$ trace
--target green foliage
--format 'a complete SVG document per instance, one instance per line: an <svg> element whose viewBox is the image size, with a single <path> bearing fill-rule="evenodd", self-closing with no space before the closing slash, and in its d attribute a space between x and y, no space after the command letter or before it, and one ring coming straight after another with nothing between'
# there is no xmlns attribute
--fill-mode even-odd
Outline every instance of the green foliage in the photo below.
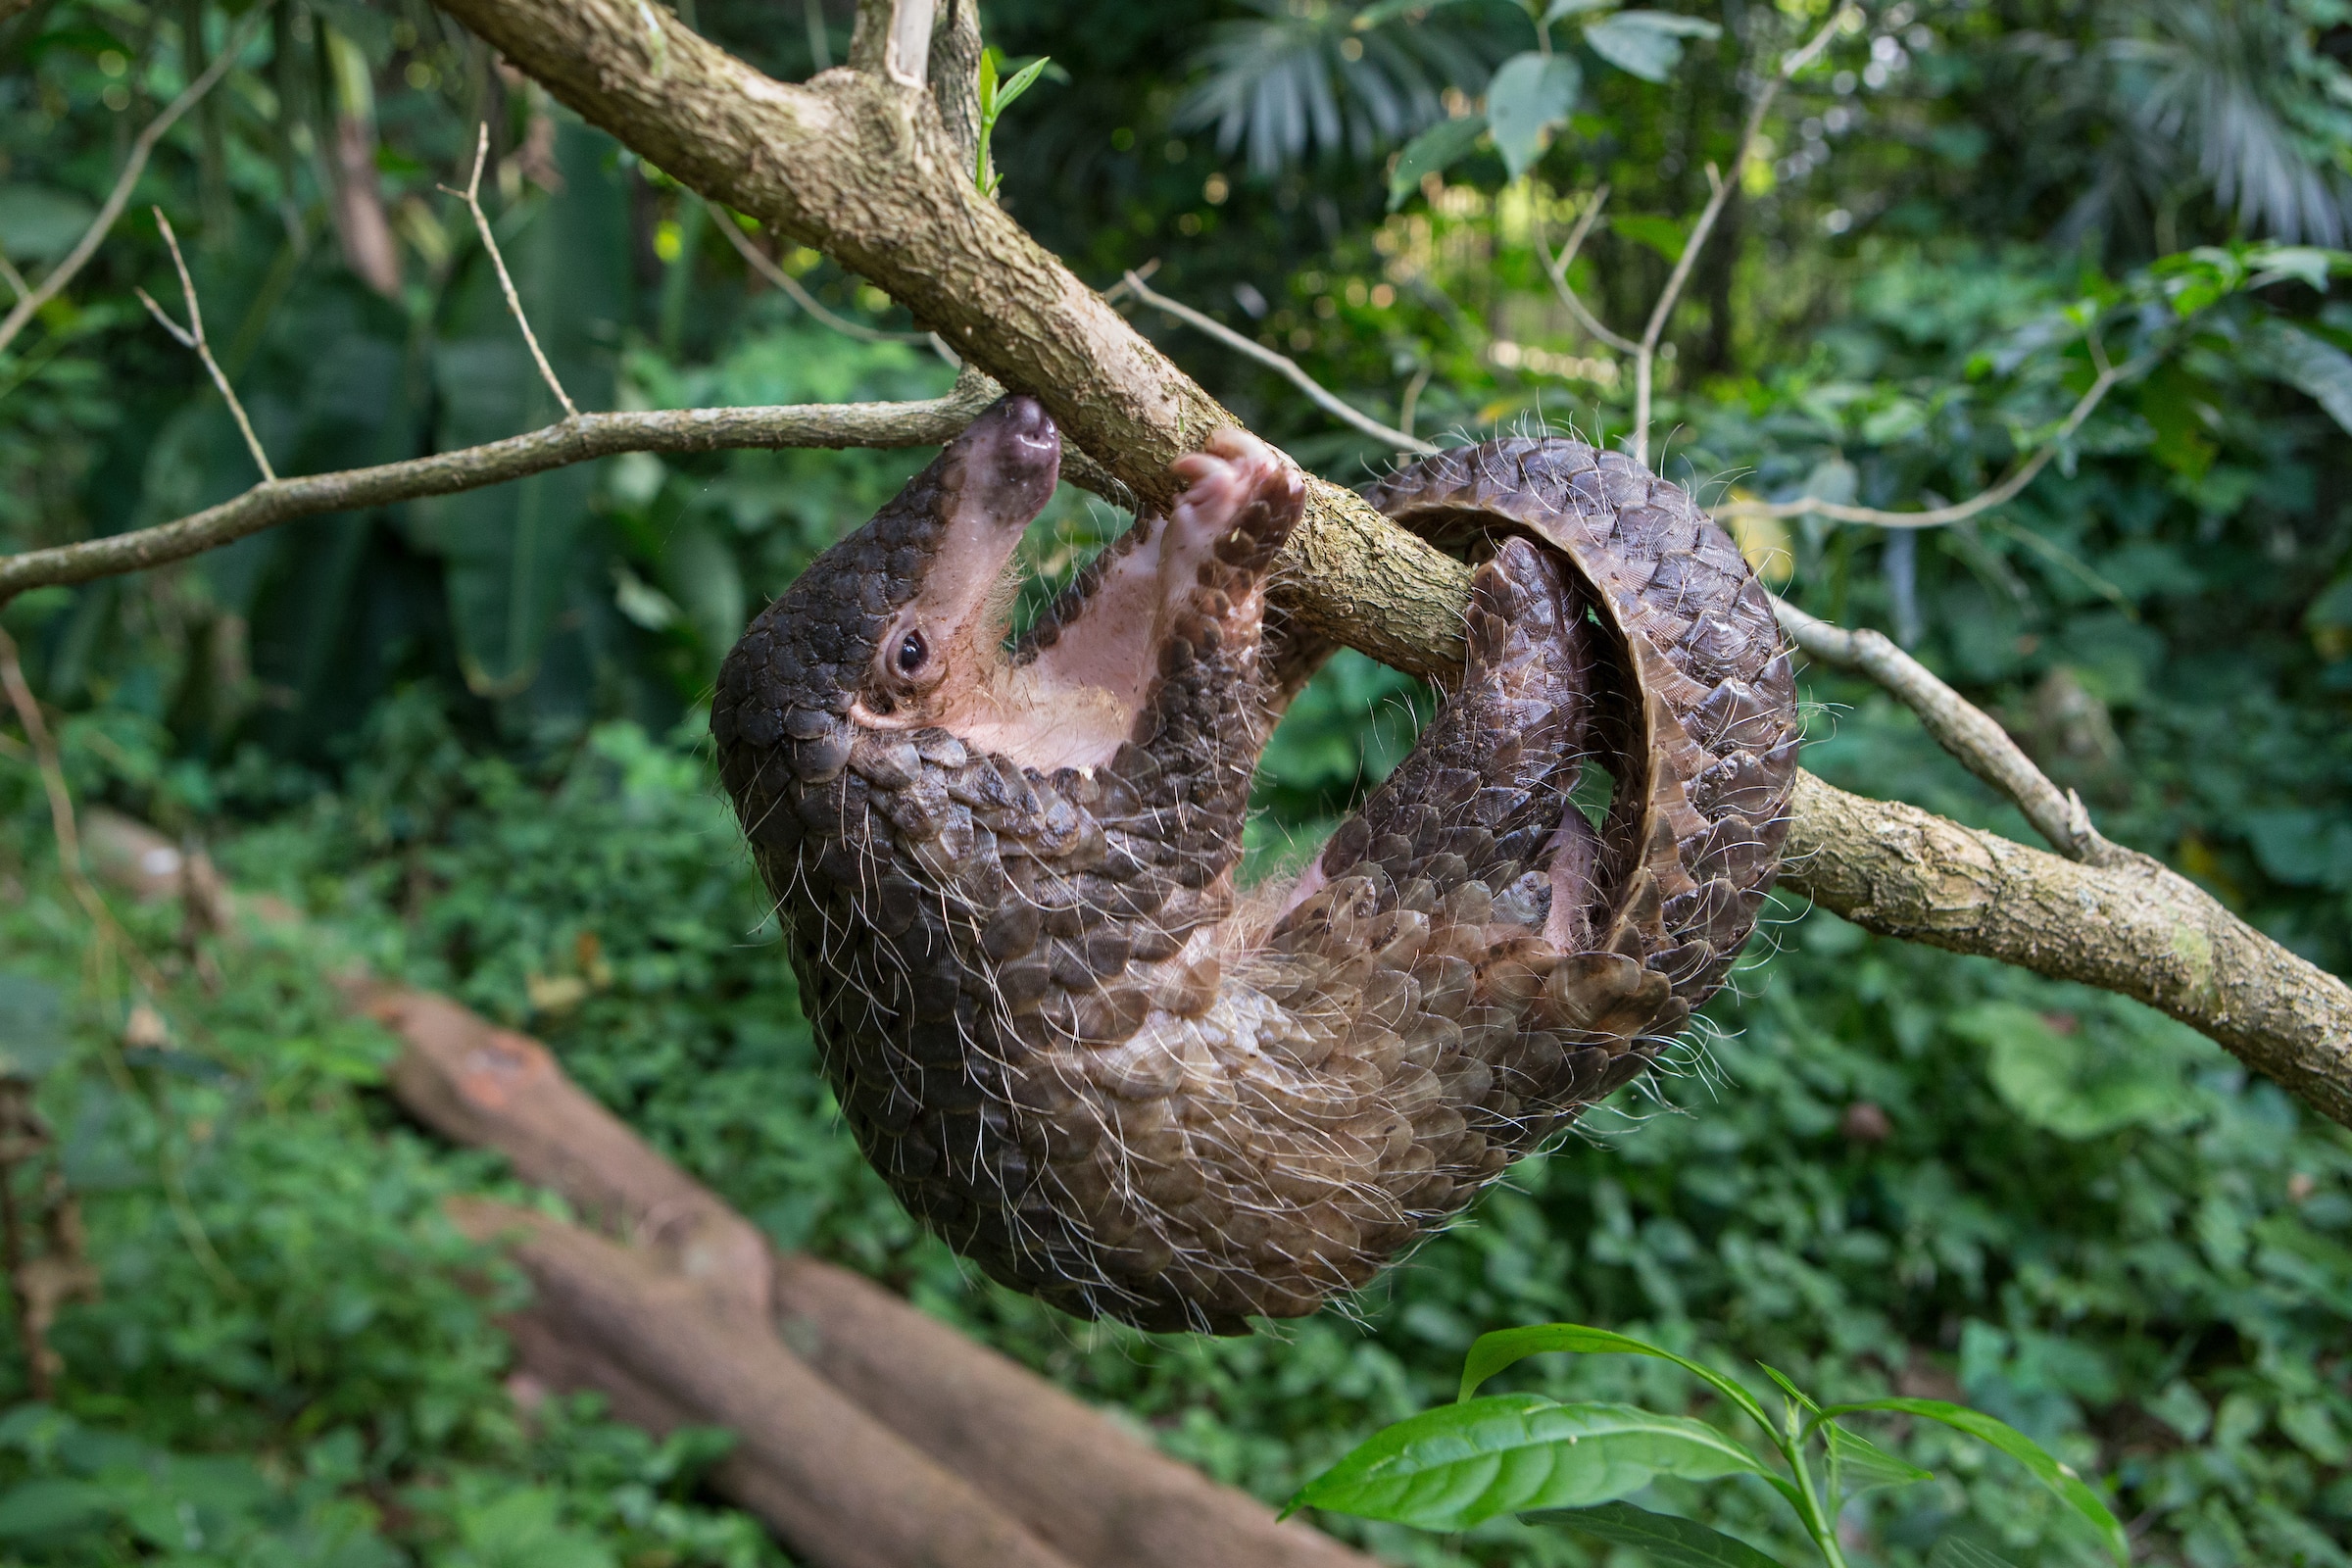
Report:
<svg viewBox="0 0 2352 1568"><path fill-rule="evenodd" d="M1939 1422L2016 1459L2098 1531L2102 1544L2118 1563L2131 1557L2124 1531L2105 1504L2063 1464L2009 1425L1951 1401L1903 1397L1849 1402L1824 1409L1770 1366L1761 1368L1786 1396L1786 1417L1777 1424L1749 1392L1720 1372L1635 1338L1574 1324L1550 1324L1482 1335L1466 1359L1458 1402L1421 1413L1379 1432L1298 1492L1290 1503L1444 1531L1468 1528L1497 1514L1565 1509L1559 1521L1606 1540L1644 1545L1669 1563L1747 1564L1770 1561L1743 1544L1692 1521L1631 1507L1622 1501L1663 1478L1704 1481L1744 1474L1762 1478L1790 1504L1824 1560L1844 1563L1836 1524L1847 1492L1935 1480L1933 1473L1899 1460L1840 1425L1838 1417L1867 1411L1897 1412ZM1769 1437L1788 1474L1785 1479L1753 1451L1699 1421L1614 1404L1565 1404L1535 1396L1472 1396L1485 1380L1529 1355L1557 1351L1626 1353L1668 1360L1698 1376ZM1823 1476L1815 1476L1812 1444L1820 1441Z"/></svg>
<svg viewBox="0 0 2352 1568"><path fill-rule="evenodd" d="M340 1017L316 974L348 951L548 1039L572 1074L784 1244L838 1257L1139 1425L1175 1453L1274 1499L1450 1394L1484 1328L1595 1322L1697 1365L1768 1362L1835 1407L1895 1398L1980 1408L2112 1491L2142 1559L2192 1566L2351 1562L2352 1141L2187 1032L2117 999L1868 937L1827 915L1783 908L1674 1076L1536 1159L1354 1305L1248 1342L1157 1340L1070 1321L975 1281L893 1203L838 1126L759 889L701 753L698 703L746 617L923 462L923 453L634 456L477 497L298 524L172 572L28 596L0 612L54 707L74 790L210 842L240 882L289 897L336 937L211 950L222 990L202 996L172 917L132 916L175 975L170 1050L121 1053L126 996L58 888L33 770L0 747L0 1051L35 1072L106 1292L62 1318L60 1397L6 1430L83 1434L0 1459L0 1489L63 1483L82 1522L1 1551L38 1561L386 1547L416 1562L743 1563L773 1556L751 1524L695 1492L714 1439L649 1440L561 1399L518 1406L488 1316L512 1286L436 1219L438 1201L500 1175L405 1128L377 1087L387 1043ZM1591 189L1613 191L1567 278L1618 329L1644 319L1717 169L1739 188L1666 329L1651 450L1696 488L1907 508L1969 497L2053 439L2099 365L2133 366L2014 503L1918 538L1802 519L1750 536L1814 611L1888 630L2005 721L2115 837L2165 858L2320 962L2352 966L2352 478L2342 368L2352 335L2338 266L2207 158L2227 118L2146 119L2136 83L2250 82L2284 178L2307 215L2340 68L2330 7L1886 6L1781 95L1750 163L1733 147L1754 74L1825 19L1826 5L1681 14L1497 3L1095 8L1000 0L986 18L1000 60L1054 56L1068 82L995 105L1002 201L1092 281L1159 257L1156 283L1291 356L1357 405L1451 439L1564 420L1603 442L1627 433L1632 368L1575 324L1541 270ZM851 341L754 282L700 206L423 11L337 1L281 8L218 97L166 139L130 209L159 201L185 236L224 361L281 472L359 466L528 427L552 409L454 200L481 118L494 131L487 202L542 342L584 408L932 396L951 371L914 345ZM128 291L174 286L150 222L130 219L0 364L0 544L11 549L157 521L235 492L251 464L203 373L145 321ZM183 8L49 0L0 26L0 242L21 269L45 266L110 184L120 134L184 79ZM2089 1533L2032 1474L1918 1412L1822 1428L1851 1554L1892 1568L2082 1563ZM1810 1549L1770 1487L1666 1478L1545 1525L1497 1515L1446 1540L1327 1516L1400 1562L1583 1564ZM1346 654L1298 700L1268 753L1250 839L1252 875L1296 863L1409 744L1427 689ZM2029 835L1880 693L1813 671L1810 766L1841 784ZM1740 1398L1653 1356L1574 1355L1516 1365L1509 1399L1643 1409L1731 1431ZM1254 428L1348 482L1391 461L1254 366L1174 335L1165 346ZM355 278L334 224L336 114L365 110L403 280L387 297ZM700 26L782 76L841 56L840 19L787 26L751 0L697 0ZM1065 493L1024 550L1054 580L1124 521ZM2227 51L2128 58L2220 15L2293 68L2250 78ZM1539 24L1553 46L1510 149L1491 129L1494 68L1531 50ZM905 317L808 251L776 259L837 313L898 328ZM140 1526L210 1475L206 1546Z"/></svg>

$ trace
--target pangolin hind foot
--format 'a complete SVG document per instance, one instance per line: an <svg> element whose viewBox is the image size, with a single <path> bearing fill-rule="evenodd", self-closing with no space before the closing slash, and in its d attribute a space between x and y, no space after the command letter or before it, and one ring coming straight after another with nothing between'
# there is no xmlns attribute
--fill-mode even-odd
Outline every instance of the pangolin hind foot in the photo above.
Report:
<svg viewBox="0 0 2352 1568"><path fill-rule="evenodd" d="M1059 437L1036 402L1013 396L992 408L870 522L822 556L753 625L722 667L711 718L724 779L779 911L825 1067L862 1151L920 1220L999 1280L1071 1309L1158 1329L1243 1332L1249 1316L1298 1316L1358 1287L1548 1135L1643 1070L1720 982L1748 934L1777 860L1797 749L1792 685L1765 594L1731 542L1677 489L1626 459L1568 441L1504 441L1447 452L1393 475L1370 498L1394 518L1477 555L1466 664L1408 758L1279 898L1253 904L1234 887L1250 781L1277 709L1300 671L1264 627L1266 573L1302 508L1303 482L1288 459L1235 430L1176 466L1189 487L1171 516L1143 516L1009 649L1004 578L1020 535L1054 488ZM1590 816L1569 796L1586 767L1608 774L1609 804Z"/></svg>

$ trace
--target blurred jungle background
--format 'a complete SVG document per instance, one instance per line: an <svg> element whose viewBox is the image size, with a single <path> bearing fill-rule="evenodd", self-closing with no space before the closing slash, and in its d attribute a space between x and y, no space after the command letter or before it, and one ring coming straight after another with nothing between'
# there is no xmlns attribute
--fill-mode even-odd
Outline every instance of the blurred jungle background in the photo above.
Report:
<svg viewBox="0 0 2352 1568"><path fill-rule="evenodd" d="M46 1402L19 1347L0 1356L0 1559L43 1563L749 1565L784 1560L759 1528L700 1487L723 1437L645 1438L580 1398L518 1409L492 1316L506 1280L439 1219L439 1200L508 1179L410 1123L379 1090L392 1043L342 1014L324 975L357 957L545 1039L575 1077L773 1236L876 1276L1230 1482L1277 1499L1378 1425L1449 1396L1463 1348L1482 1330L1564 1318L1644 1334L1729 1366L1762 1358L1827 1398L1901 1391L1969 1399L2107 1481L2145 1562L2352 1564L2352 1138L2159 1015L2107 996L1886 940L1787 903L1711 1016L1713 1065L1595 1117L1343 1314L1229 1343L1086 1327L978 1282L893 1204L838 1124L705 741L705 694L747 617L927 459L919 452L614 459L470 495L295 523L172 569L21 596L0 614L58 737L75 802L140 816L313 917L301 931L220 945L119 899L109 939L64 877L30 740L0 719L0 1111L36 1110L54 1142L0 1151L68 1279ZM1758 81L1829 14L1820 0L1732 0L1661 14L1584 4L986 0L983 24L1009 64L1052 62L995 133L1008 209L1097 287L1155 261L1150 285L1288 355L1363 411L1448 442L1538 425L1626 435L1637 339L1717 173L1735 188L1661 334L1652 461L1701 493L1910 509L1966 500L2055 440L2054 458L2013 501L1937 530L1787 518L1743 525L1750 559L1815 613L1886 630L2005 722L2113 837L2166 858L2273 935L2339 973L2352 967L2352 7L2338 0L1903 0L1859 11L1736 154ZM0 550L153 524L237 493L256 473L223 401L132 293L180 300L150 204L181 234L218 356L281 474L374 464L536 428L554 415L456 196L487 122L486 202L525 310L584 409L927 397L954 375L883 296L810 253L744 231L830 319L760 277L709 209L515 75L421 0L33 0L0 24L0 235L13 290L36 283L81 234L150 117L222 50L235 65L166 137L95 260L0 353ZM2026 1564L2087 1562L2094 1546L2029 1479L1922 1428L1887 1440L1941 1479L1863 1498L1845 1526L1858 1561L1912 1565L1952 1530ZM1345 655L1293 711L1267 757L1256 849L1295 855L1410 744L1418 690ZM2033 837L1874 689L1814 670L1806 764L1845 786ZM1346 483L1393 461L1258 365L1131 301L1138 323L1263 434ZM844 58L851 18L837 0L678 0L685 19L773 74L796 78ZM1400 1563L1633 1563L1508 1520L1451 1540L1332 1522ZM1690 1386L1648 1363L1551 1358L1520 1386L1682 1408ZM1123 519L1066 489L1028 545L1040 571L1062 572ZM1718 1490L1713 1517L1761 1544L1781 1539L1760 1498ZM2075 428L2060 426L2105 365L2127 372ZM1607 187L1563 283L1545 265Z"/></svg>

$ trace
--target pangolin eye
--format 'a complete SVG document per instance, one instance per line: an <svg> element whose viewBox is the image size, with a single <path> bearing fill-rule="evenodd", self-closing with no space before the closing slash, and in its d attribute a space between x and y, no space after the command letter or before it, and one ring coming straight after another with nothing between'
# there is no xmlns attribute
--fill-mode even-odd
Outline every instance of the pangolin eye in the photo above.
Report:
<svg viewBox="0 0 2352 1568"><path fill-rule="evenodd" d="M927 657L927 644L919 631L910 631L906 634L897 651L896 658L897 666L902 672L910 674L921 667Z"/></svg>

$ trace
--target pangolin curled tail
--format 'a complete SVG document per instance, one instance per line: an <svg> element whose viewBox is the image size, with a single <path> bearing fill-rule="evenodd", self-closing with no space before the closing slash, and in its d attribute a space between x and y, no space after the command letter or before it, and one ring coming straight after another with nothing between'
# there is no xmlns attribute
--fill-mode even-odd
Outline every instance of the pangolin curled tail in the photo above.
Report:
<svg viewBox="0 0 2352 1568"><path fill-rule="evenodd" d="M1506 440L1450 451L1399 471L1369 494L1390 517L1477 558L1465 665L1408 758L1286 890L1236 891L1253 768L1276 715L1315 652L1265 623L1266 574L1302 507L1302 480L1286 458L1232 430L1176 466L1189 487L1170 516L1145 516L1007 647L1007 564L1056 481L1059 436L1035 401L1013 396L994 407L868 524L823 555L755 622L723 664L711 715L723 778L771 892L828 1075L863 1152L916 1216L997 1279L1076 1311L1161 1329L1242 1332L1250 1315L1297 1316L1358 1287L1548 1135L1643 1071L1722 980L1753 925L1782 843L1798 741L1791 677L1765 593L1731 541L1679 490L1626 458L1566 440Z"/></svg>

